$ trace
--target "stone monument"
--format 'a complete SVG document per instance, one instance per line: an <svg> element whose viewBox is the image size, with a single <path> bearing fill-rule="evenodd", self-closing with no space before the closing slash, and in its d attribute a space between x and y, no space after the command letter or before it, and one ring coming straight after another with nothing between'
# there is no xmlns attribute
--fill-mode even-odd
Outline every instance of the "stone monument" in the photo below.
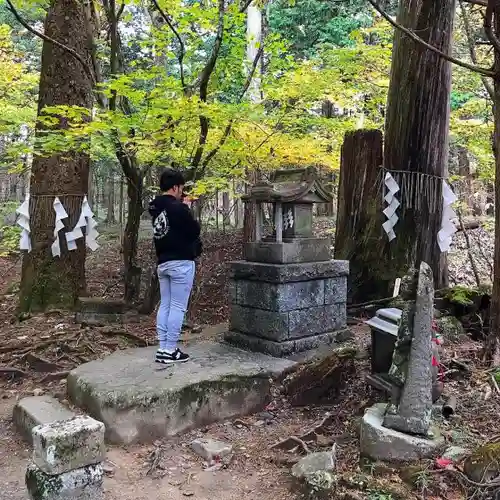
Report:
<svg viewBox="0 0 500 500"><path fill-rule="evenodd" d="M231 263L232 278L230 327L226 337L227 341L240 347L280 357L311 349L345 338L346 331L346 313L348 262L331 260L331 242L329 238L314 238L312 224L314 203L332 202L332 196L319 182L314 168L275 171L269 181L256 184L244 198L245 202L256 203L256 241L244 244L244 260ZM264 206L269 206L272 220L270 234L264 234Z"/></svg>
<svg viewBox="0 0 500 500"><path fill-rule="evenodd" d="M443 442L436 429L431 429L432 398L433 384L432 361L433 352L432 339L432 325L434 292L432 271L426 263L422 262L419 269L415 304L404 309L402 316L391 367L389 373L393 383L393 388L390 404L376 405L368 409L363 418L361 429L361 454L373 459L393 461L404 461L421 459L431 456L438 451Z"/></svg>

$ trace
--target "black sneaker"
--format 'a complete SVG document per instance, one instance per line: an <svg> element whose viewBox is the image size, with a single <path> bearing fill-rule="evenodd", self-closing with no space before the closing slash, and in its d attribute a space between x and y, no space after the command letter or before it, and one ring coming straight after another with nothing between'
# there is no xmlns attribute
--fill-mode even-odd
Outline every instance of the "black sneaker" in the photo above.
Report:
<svg viewBox="0 0 500 500"><path fill-rule="evenodd" d="M154 360L158 363L166 364L181 363L187 362L190 358L188 354L184 353L177 348L172 354L163 350L158 350L156 354L156 359Z"/></svg>

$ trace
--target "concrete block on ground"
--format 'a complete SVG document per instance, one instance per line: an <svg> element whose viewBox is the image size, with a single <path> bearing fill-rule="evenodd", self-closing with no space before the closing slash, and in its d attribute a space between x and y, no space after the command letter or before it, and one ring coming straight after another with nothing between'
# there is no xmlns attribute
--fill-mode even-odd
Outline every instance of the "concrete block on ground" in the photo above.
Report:
<svg viewBox="0 0 500 500"><path fill-rule="evenodd" d="M345 315L345 305L335 304L330 305L325 305L318 307L313 307L305 309L290 311L289 316L289 338L292 339L307 337L314 335L322 334L335 331L345 327L346 320Z"/></svg>
<svg viewBox="0 0 500 500"><path fill-rule="evenodd" d="M259 262L237 261L231 262L231 277L236 280L247 280L272 283L285 283L315 280L345 276L349 276L349 261L339 260L329 260L322 262L315 262L292 264L271 264Z"/></svg>
<svg viewBox="0 0 500 500"><path fill-rule="evenodd" d="M432 439L403 433L383 426L383 421L386 408L386 403L379 403L367 409L362 419L360 437L360 449L361 455L372 459L396 463L414 461L436 456L444 450L445 445L445 441L436 428L432 428L434 436Z"/></svg>
<svg viewBox="0 0 500 500"><path fill-rule="evenodd" d="M298 238L296 239L285 239L281 242L269 241L250 242L244 244L243 252L245 260L249 261L280 264L320 262L327 261L331 258L331 242L330 238Z"/></svg>
<svg viewBox="0 0 500 500"><path fill-rule="evenodd" d="M78 323L93 325L103 325L115 323L121 323L125 321L126 305L125 301L118 299L108 299L92 297L80 297L77 306L77 311L75 317L75 321Z"/></svg>
<svg viewBox="0 0 500 500"><path fill-rule="evenodd" d="M105 431L104 424L88 416L78 416L69 420L38 426L33 429L33 461L45 474L56 475L76 469L102 462L105 457L104 435Z"/></svg>
<svg viewBox="0 0 500 500"><path fill-rule="evenodd" d="M271 378L282 376L295 366L295 362L270 357L260 353L247 352L229 345L212 342L206 342L190 346L187 350L191 357L188 363L163 367L154 363L156 348L138 348L117 352L103 359L84 364L72 371L68 378L68 393L71 400L105 425L107 438L110 442L118 444L147 443L215 422L259 411L270 401Z"/></svg>
<svg viewBox="0 0 500 500"><path fill-rule="evenodd" d="M338 276L340 277L325 279L325 304L345 304L347 301L347 276Z"/></svg>
<svg viewBox="0 0 500 500"><path fill-rule="evenodd" d="M243 306L273 311L283 312L319 306L325 304L325 284L324 280L315 280L280 284L240 280L236 282L237 290L237 299L236 303Z"/></svg>
<svg viewBox="0 0 500 500"><path fill-rule="evenodd" d="M34 427L51 423L57 421L63 421L68 420L76 416L76 414L63 405L56 399L48 395L27 397L17 402L13 410L13 422L17 430L27 442L32 443L32 431Z"/></svg>
<svg viewBox="0 0 500 500"><path fill-rule="evenodd" d="M233 449L232 445L224 442L208 438L202 438L194 440L191 445L194 452L203 458L208 462L210 462L217 459L221 459L231 454Z"/></svg>
<svg viewBox="0 0 500 500"><path fill-rule="evenodd" d="M87 466L87 467L76 469L56 476L52 476L47 474L34 464L30 464L27 469L25 480L30 500L104 500L104 494L102 485L103 481L103 470L100 464Z"/></svg>
<svg viewBox="0 0 500 500"><path fill-rule="evenodd" d="M278 342L233 330L229 330L225 335L225 339L229 344L252 351L264 353L276 357L287 357L294 354L310 350L316 349L322 346L328 346L336 342L340 342L345 340L347 336L348 330L343 330L290 340Z"/></svg>
<svg viewBox="0 0 500 500"><path fill-rule="evenodd" d="M281 341L288 339L289 323L289 314L286 312L281 312L269 311L236 305L232 305L230 313L230 329L264 338L274 341Z"/></svg>

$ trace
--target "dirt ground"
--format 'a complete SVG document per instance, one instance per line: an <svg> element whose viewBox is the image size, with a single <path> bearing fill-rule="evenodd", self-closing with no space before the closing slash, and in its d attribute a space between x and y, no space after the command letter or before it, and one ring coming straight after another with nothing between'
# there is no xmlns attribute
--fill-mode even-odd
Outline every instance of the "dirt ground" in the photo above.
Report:
<svg viewBox="0 0 500 500"><path fill-rule="evenodd" d="M292 408L284 398L275 399L266 416L258 415L219 424L153 445L128 448L109 448L105 482L106 498L110 500L175 500L190 497L200 500L280 500L295 498L288 469L301 455L271 450L271 445L292 435L301 435L321 421L329 411L333 421L311 451L330 449L334 441L337 445L337 473L339 477L339 498L354 500L440 499L455 500L466 498L487 499L482 490L462 480L460 464L452 471L441 471L432 460L423 463L417 480L405 481L404 471L372 464L367 470L360 467L359 446L359 421L366 407L382 397L367 387L364 377L369 367L368 354L369 332L362 324L363 317L351 318L350 324L356 334L361 356L356 362L356 373L329 405L316 408ZM154 316L141 317L135 322L105 328L85 327L76 324L71 313L56 311L32 316L19 323L15 315L19 277L19 259L0 259L0 500L25 500L24 474L31 450L14 434L10 420L12 408L18 398L42 390L64 401L66 373L81 363L105 356L118 349L148 345L156 343ZM500 395L491 384L491 373L481 362L481 344L464 335L456 342L447 344L442 358L446 393L458 395L457 415L451 420L442 423L444 436L449 444L460 444L470 448L498 438L498 416L500 412ZM228 320L228 261L240 258L241 240L236 232L223 236L215 235L205 239L205 255L201 263L191 307L191 319L205 328L186 331L183 339L188 343L209 338L219 338L224 328L216 325ZM121 293L120 255L116 237L108 233L99 251L89 256L87 265L88 291L94 296L119 297ZM209 436L230 442L234 448L233 459L216 470L208 470L201 460L191 452L189 444L196 436ZM455 273L470 276L466 260L454 267ZM141 259L147 260L149 248L145 241L141 246Z"/></svg>

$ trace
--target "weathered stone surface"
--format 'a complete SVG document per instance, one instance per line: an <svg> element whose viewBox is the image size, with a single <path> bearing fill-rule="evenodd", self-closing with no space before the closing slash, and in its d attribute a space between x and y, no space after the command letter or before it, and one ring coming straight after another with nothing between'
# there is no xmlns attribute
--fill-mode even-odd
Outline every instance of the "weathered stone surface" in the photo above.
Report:
<svg viewBox="0 0 500 500"><path fill-rule="evenodd" d="M75 322L92 325L103 325L111 323L122 323L125 319L126 305L123 300L115 299L107 299L91 297L80 297L78 301L77 310L75 317Z"/></svg>
<svg viewBox="0 0 500 500"><path fill-rule="evenodd" d="M393 462L405 462L429 458L436 456L444 449L445 441L440 435L437 429L433 429L434 436L432 439L411 435L388 428L383 426L383 421L386 408L386 403L381 403L373 406L367 409L362 419L360 437L360 447L361 455L372 459Z"/></svg>
<svg viewBox="0 0 500 500"><path fill-rule="evenodd" d="M244 258L249 262L256 262L278 264L305 263L328 261L331 257L331 240L328 238L301 238L297 239L283 240L283 242L267 241L251 242L244 244Z"/></svg>
<svg viewBox="0 0 500 500"><path fill-rule="evenodd" d="M68 420L74 417L75 413L71 411L60 403L57 399L47 395L39 396L26 397L17 402L13 410L13 421L17 430L25 440L31 443L33 438L32 433L33 428L39 425L44 425L56 421L61 421Z"/></svg>
<svg viewBox="0 0 500 500"><path fill-rule="evenodd" d="M207 461L210 462L213 460L221 459L231 454L233 449L232 445L224 442L212 439L207 438L205 439L198 439L194 440L191 444L193 451Z"/></svg>
<svg viewBox="0 0 500 500"><path fill-rule="evenodd" d="M345 330L326 333L298 339L278 342L231 330L229 330L224 337L227 342L238 347L251 351L264 353L276 357L286 357L301 352L318 348L325 345L331 345L339 339L343 339L345 335Z"/></svg>
<svg viewBox="0 0 500 500"><path fill-rule="evenodd" d="M450 446L444 451L443 458L451 460L456 463L461 461L469 455L470 455L470 450L462 447L456 446Z"/></svg>
<svg viewBox="0 0 500 500"><path fill-rule="evenodd" d="M263 283L252 281L241 281L236 282L237 290L237 304L244 306L273 311L285 312L297 309L303 309L323 305L325 301L325 284L324 280L314 280L303 282L297 282L281 284Z"/></svg>
<svg viewBox="0 0 500 500"><path fill-rule="evenodd" d="M33 429L33 461L45 474L55 475L102 462L105 457L104 435L105 429L103 424L88 416L78 416L69 420L38 426Z"/></svg>
<svg viewBox="0 0 500 500"><path fill-rule="evenodd" d="M270 264L257 262L237 261L231 263L231 275L233 279L240 280L248 280L275 283L283 283L314 280L344 276L348 276L349 272L349 261L329 260L324 262L293 264Z"/></svg>
<svg viewBox="0 0 500 500"><path fill-rule="evenodd" d="M310 336L338 330L345 327L346 323L346 309L345 304L333 304L331 305L316 307L300 310L290 311L289 316L289 339L306 337Z"/></svg>
<svg viewBox="0 0 500 500"><path fill-rule="evenodd" d="M300 459L298 463L294 465L291 471L293 477L297 479L303 479L315 473L322 471L333 471L335 468L335 457L333 451L328 452L323 452L311 453Z"/></svg>
<svg viewBox="0 0 500 500"><path fill-rule="evenodd" d="M235 305L231 306L230 321L230 329L241 332L275 341L279 341L288 339L289 323L289 316L287 312L282 312L268 311Z"/></svg>
<svg viewBox="0 0 500 500"><path fill-rule="evenodd" d="M187 364L159 367L154 362L155 348L137 348L118 352L104 359L91 362L80 366L71 372L68 378L68 393L72 401L89 412L92 416L106 424L106 438L112 443L123 444L151 442L159 438L174 435L187 430L229 418L260 411L270 399L271 378L280 376L294 366L294 362L270 357L259 353L244 351L225 344L206 342L189 347L190 360Z"/></svg>
<svg viewBox="0 0 500 500"><path fill-rule="evenodd" d="M410 358L408 364L408 371L397 411L393 413L387 413L384 420L384 425L393 429L411 434L426 435L430 425L432 410L432 395L433 385L432 362L432 326L434 302L434 289L432 269L423 261L420 266L415 307L415 312L413 324L413 338L411 342Z"/></svg>
<svg viewBox="0 0 500 500"><path fill-rule="evenodd" d="M325 304L337 304L341 303L345 304L347 301L347 276L339 276L341 277L326 279L325 282Z"/></svg>
<svg viewBox="0 0 500 500"><path fill-rule="evenodd" d="M458 342L463 334L465 336L465 330L461 322L456 317L452 316L443 316L435 320L439 330L444 339L451 342Z"/></svg>
<svg viewBox="0 0 500 500"><path fill-rule="evenodd" d="M29 496L31 500L104 500L104 494L102 486L103 478L103 470L101 464L92 465L55 476L48 475L34 464L30 464L27 469L25 480Z"/></svg>

